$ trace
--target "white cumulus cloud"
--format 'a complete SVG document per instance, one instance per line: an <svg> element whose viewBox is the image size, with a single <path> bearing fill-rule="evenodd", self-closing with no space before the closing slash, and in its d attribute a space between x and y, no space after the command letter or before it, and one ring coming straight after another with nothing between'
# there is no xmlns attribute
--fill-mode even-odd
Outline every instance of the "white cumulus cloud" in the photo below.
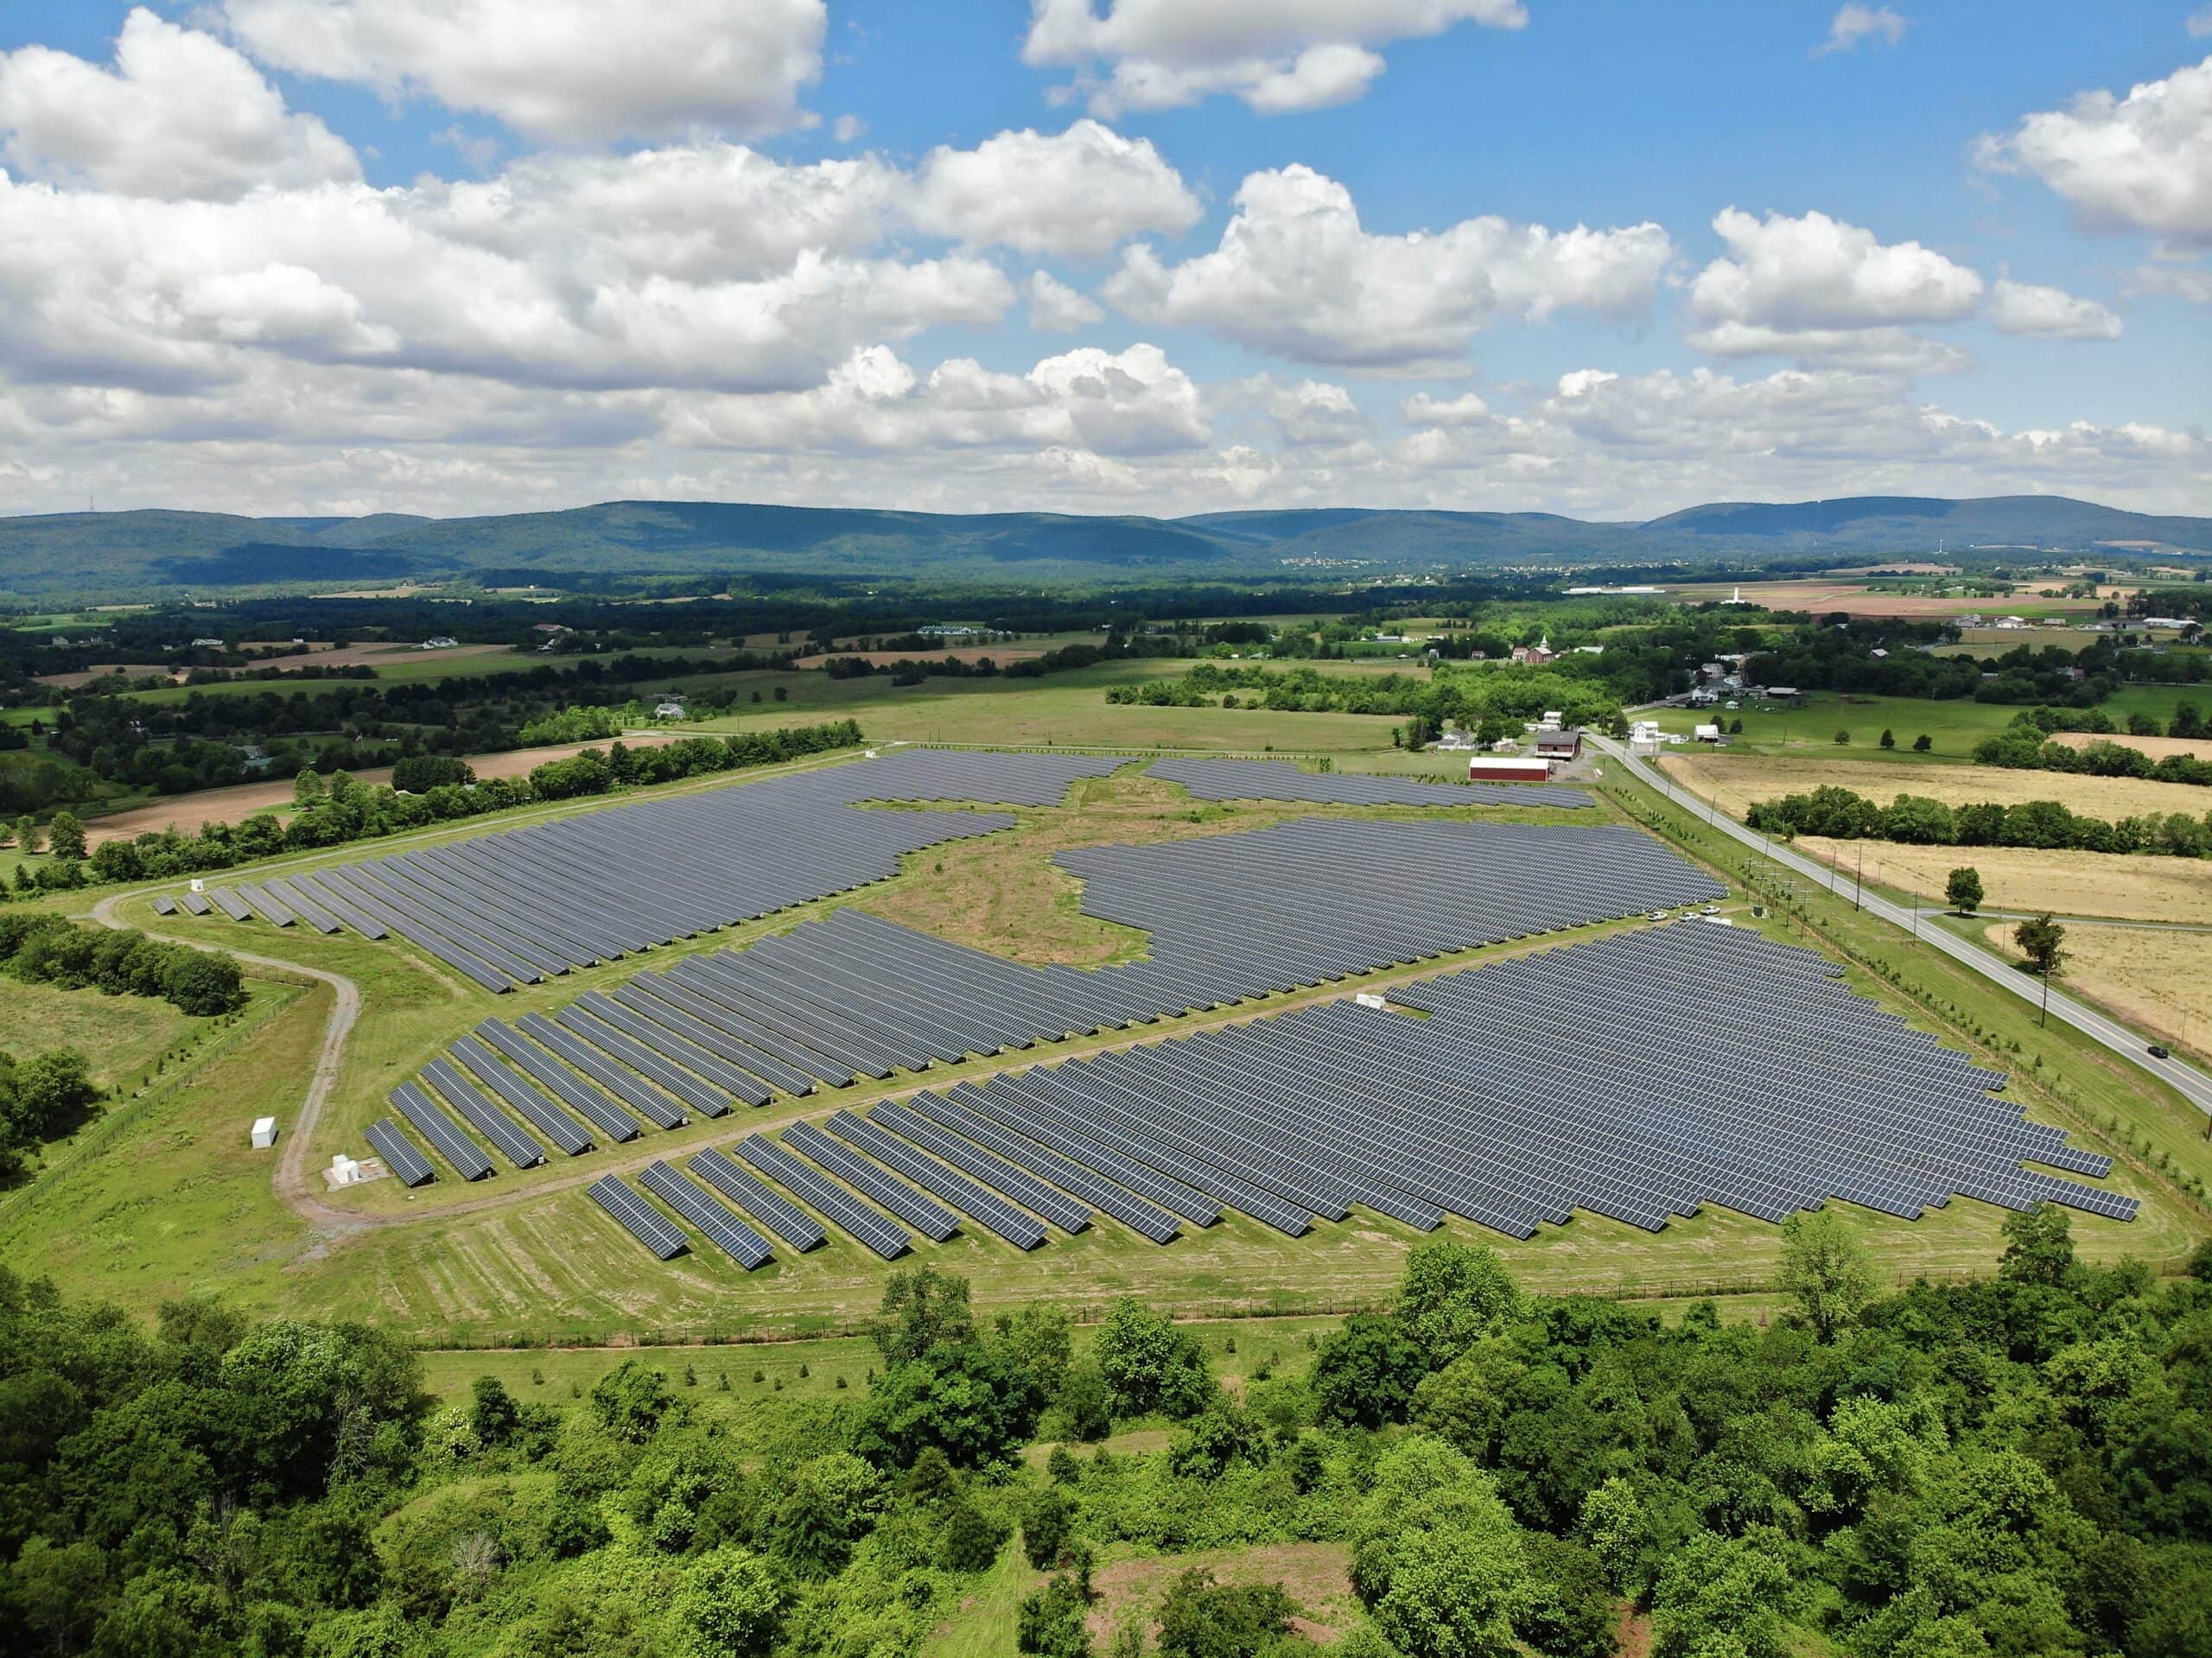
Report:
<svg viewBox="0 0 2212 1658"><path fill-rule="evenodd" d="M1815 56L1855 50L1863 42L1872 41L1893 47L1902 41L1910 22L1890 6L1872 7L1860 3L1848 3L1840 7L1832 18L1828 37L1813 50Z"/></svg>
<svg viewBox="0 0 2212 1658"><path fill-rule="evenodd" d="M1345 103L1361 96L1387 65L1374 46L1440 34L1464 22L1506 29L1522 28L1528 16L1519 0L1106 0L1103 16L1096 0L1033 0L1032 22L1022 52L1033 66L1072 66L1096 114L1178 107L1217 93L1236 96L1262 113L1282 113Z"/></svg>
<svg viewBox="0 0 2212 1658"><path fill-rule="evenodd" d="M428 96L452 109L486 111L533 138L575 143L681 136L696 130L758 132L783 129L799 120L798 93L819 76L826 12L823 0L665 0L617 8L600 0L222 0L222 14L232 35L261 62L302 74L371 86L389 96Z"/></svg>
<svg viewBox="0 0 2212 1658"><path fill-rule="evenodd" d="M1096 121L1084 118L1056 136L1029 130L1002 132L967 150L940 146L922 162L907 212L913 224L926 232L975 245L999 244L1028 253L1083 258L1100 257L1130 236L1147 231L1179 234L1197 221L1202 209L1197 199L1149 140L1128 140Z"/></svg>
<svg viewBox="0 0 2212 1658"><path fill-rule="evenodd" d="M1984 137L1980 159L1990 169L2031 175L2066 200L2082 222L2102 231L2138 231L2183 242L2212 244L2212 57L2159 79L2135 85L2123 98L2104 91L2084 92L2066 110L2031 113L2010 135Z"/></svg>
<svg viewBox="0 0 2212 1658"><path fill-rule="evenodd" d="M1068 332L1103 321L1105 312L1088 296L1042 270L1033 273L1028 286L1028 320L1033 329L1048 333Z"/></svg>
<svg viewBox="0 0 2212 1658"><path fill-rule="evenodd" d="M1565 306L1622 314L1644 310L1674 251L1665 230L1650 222L1621 229L1554 231L1488 216L1462 221L1440 232L1389 237L1365 232L1345 187L1303 166L1248 175L1236 194L1235 213L1217 249L1171 267L1146 245L1130 249L1104 290L1109 302L1138 320L1201 327L1243 345L1300 360L1376 372L1449 371L1478 331L1500 316L1540 319Z"/></svg>
<svg viewBox="0 0 2212 1658"><path fill-rule="evenodd" d="M35 44L0 54L0 155L26 176L137 196L224 200L264 185L287 187L359 179L361 168L352 148L315 117L289 111L281 95L240 53L209 35L176 26L141 7L128 14L117 41L112 69Z"/></svg>
<svg viewBox="0 0 2212 1658"><path fill-rule="evenodd" d="M2024 283L2001 277L1993 284L1989 306L1990 320L2001 333L2051 339L2107 340L2120 338L2124 329L2120 317L2098 301L2077 296L2053 286Z"/></svg>

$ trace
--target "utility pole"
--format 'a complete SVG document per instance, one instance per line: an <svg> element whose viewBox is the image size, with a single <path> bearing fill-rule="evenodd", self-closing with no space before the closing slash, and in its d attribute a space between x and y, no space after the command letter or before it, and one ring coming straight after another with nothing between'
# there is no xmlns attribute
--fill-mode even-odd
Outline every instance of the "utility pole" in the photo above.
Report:
<svg viewBox="0 0 2212 1658"><path fill-rule="evenodd" d="M2043 987L2041 1012L2039 1017L2039 1029L2047 1026L2048 1005L2051 969L2046 967L2043 974Z"/></svg>
<svg viewBox="0 0 2212 1658"><path fill-rule="evenodd" d="M1863 841L1858 844L1854 878L1854 912L1860 911L1863 897L1864 845Z"/></svg>

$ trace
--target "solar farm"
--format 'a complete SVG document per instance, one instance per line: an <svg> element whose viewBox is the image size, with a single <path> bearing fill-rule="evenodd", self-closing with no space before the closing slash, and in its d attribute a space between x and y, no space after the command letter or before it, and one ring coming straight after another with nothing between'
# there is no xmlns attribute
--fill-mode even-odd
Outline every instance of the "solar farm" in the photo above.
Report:
<svg viewBox="0 0 2212 1658"><path fill-rule="evenodd" d="M2100 1185L2112 1163L2028 1117L1993 1071L1848 988L1823 956L1693 912L1727 896L1726 886L1636 827L1593 820L1586 792L1338 776L1274 763L1156 761L1141 772L1202 799L1395 810L1397 816L1277 816L1254 828L1054 852L1086 915L1142 933L1141 955L1099 967L1032 966L827 900L889 878L912 853L999 830L1128 765L1116 757L914 751L208 892L211 916L406 939L498 995L612 963L566 999L505 1016L493 1003L390 1089L365 1139L399 1186L432 1192L603 1166L580 1191L652 1261L709 1254L749 1273L848 1254L887 1261L964 1236L1025 1256L1103 1229L1163 1249L1224 1223L1306 1242L1380 1216L1418 1233L1459 1222L1524 1241L1592 1214L1649 1234L1712 1209L1768 1223L1838 1200L1910 1222L1964 1197L2012 1210L2045 1201L2121 1222L2138 1200ZM810 903L809 917L726 946L716 931ZM1496 804L1546 807L1560 822L1486 819ZM1444 959L1495 945L1513 953L1468 965Z"/></svg>

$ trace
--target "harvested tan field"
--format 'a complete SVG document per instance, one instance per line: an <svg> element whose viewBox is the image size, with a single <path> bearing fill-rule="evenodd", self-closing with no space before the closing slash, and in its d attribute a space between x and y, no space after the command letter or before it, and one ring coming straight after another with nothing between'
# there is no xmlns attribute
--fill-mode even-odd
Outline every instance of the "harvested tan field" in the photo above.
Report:
<svg viewBox="0 0 2212 1658"><path fill-rule="evenodd" d="M181 679L183 670L171 669L162 664L105 664L94 665L85 670L35 677L36 683L58 689L74 689L117 672L133 677L152 675L166 675L174 679Z"/></svg>
<svg viewBox="0 0 2212 1658"><path fill-rule="evenodd" d="M1802 610L1818 616L1835 612L1867 617L1939 618L1973 613L2014 613L2023 602L2032 603L2038 613L2094 610L2094 600L2043 600L2031 593L2016 593L2012 599L1954 597L1872 592L1855 582L1804 581L1743 584L1744 599L1775 610ZM1703 583L1675 588L1675 595L1689 603L1730 597L1735 590L1734 583Z"/></svg>
<svg viewBox="0 0 2212 1658"><path fill-rule="evenodd" d="M434 660L442 664L499 654L512 654L512 647L498 644L462 645L435 651L423 651L416 645L383 642L351 645L339 648L314 650L305 655L256 664L255 667L274 667L289 670L310 665L323 667L389 664L397 660Z"/></svg>
<svg viewBox="0 0 2212 1658"><path fill-rule="evenodd" d="M1951 868L1971 866L1980 873L1985 889L1984 907L1993 910L2040 911L2125 919L2212 924L2212 860L2070 851L1956 847L1915 847L1880 842L1840 842L1807 836L1795 844L1805 854L1851 869L1864 849L1866 880L1910 889L1938 903Z"/></svg>
<svg viewBox="0 0 2212 1658"><path fill-rule="evenodd" d="M1829 785L1846 787L1886 807L1897 794L1909 793L1956 805L1991 803L2006 805L2054 799L2082 814L2111 820L2141 814L2183 812L2200 817L2212 810L2212 789L2190 785L1959 764L1886 763L1879 760L1722 753L1664 755L1659 764L1672 779L1710 799L1717 791L1721 810L1739 816L1755 802Z"/></svg>
<svg viewBox="0 0 2212 1658"><path fill-rule="evenodd" d="M2078 748L2096 741L2105 741L2135 749L2156 759L2176 754L2191 756L2212 762L2212 740L2197 739L2068 733L2056 734L2053 740Z"/></svg>
<svg viewBox="0 0 2212 1658"><path fill-rule="evenodd" d="M171 797L152 804L86 822L88 845L162 830L173 823L188 834L207 823L236 824L253 815L289 806L294 796L292 779L274 779ZM588 747L607 746L601 742L562 745L468 757L467 761L480 778L516 777L547 762L566 759ZM632 748L658 746L690 734L670 731L626 734L620 740ZM353 773L358 781L372 785L390 783L391 768L380 766Z"/></svg>
<svg viewBox="0 0 2212 1658"><path fill-rule="evenodd" d="M2201 1049L2212 1032L2212 932L2189 932L2110 927L2070 923L2066 927L2065 954L2058 983L2092 1000L2133 1027L2170 1045ZM1988 927L1989 942L2011 955L2018 955L2012 940L2012 921Z"/></svg>

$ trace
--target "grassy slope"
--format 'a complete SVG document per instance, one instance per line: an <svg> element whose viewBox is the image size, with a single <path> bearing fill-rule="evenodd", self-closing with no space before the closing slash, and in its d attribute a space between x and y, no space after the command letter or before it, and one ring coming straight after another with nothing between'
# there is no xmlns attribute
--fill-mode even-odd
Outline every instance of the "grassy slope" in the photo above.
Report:
<svg viewBox="0 0 2212 1658"><path fill-rule="evenodd" d="M390 1182L363 1189L358 1200L372 1214L494 1198L483 1210L392 1227L318 1251L303 1225L275 1203L263 1167L233 1147L240 1122L262 1108L290 1117L320 1016L316 994L272 1012L269 1033L209 1087L182 1090L100 1174L41 1185L0 1207L0 1244L77 1288L144 1305L188 1287L220 1287L253 1308L379 1318L435 1342L762 1334L851 1326L874 1306L886 1268L845 1243L750 1274L702 1254L664 1267L649 1261L584 1198L575 1183L596 1169L728 1138L780 1109L525 1175L505 1169L482 1189L434 1188L411 1197ZM1108 1223L1025 1258L994 1242L961 1236L918 1257L969 1274L986 1306L1046 1295L1085 1312L1124 1292L1187 1311L1330 1309L1381 1298L1416 1236L1397 1223L1364 1215L1296 1242L1236 1221L1160 1250ZM2062 1032L2042 1032L1986 988L1821 895L1807 899L1813 937L1910 976L1935 999L1916 1019L2020 1073L2056 1077L2054 1089L2017 1084L2042 1116L2122 1133L2209 1173L2205 1150L2177 1102L2155 1097L2139 1077ZM366 1005L328 1121L327 1146L353 1147L387 1089L495 1003L407 949L286 934L276 951L359 979ZM1592 1217L1503 1248L1532 1286L1653 1291L1764 1286L1779 1253L1774 1229L1713 1210L1651 1237ZM1998 1212L1963 1201L1909 1226L1853 1213L1895 1276L1985 1268L1997 1250ZM2133 1228L2078 1218L2075 1230L2088 1255L2177 1255L2206 1225L2139 1172L2121 1171L2114 1183L2152 1199ZM497 1002L502 1015L566 1001L588 984L620 980L634 969L620 963ZM181 1166L213 1197L173 1215L156 1197ZM1220 710L1108 710L1093 689L1094 716L1109 737L1127 736L1111 721L1142 711L1221 720ZM1739 855L1703 830L1689 848L1739 879ZM1081 712L1057 679L1020 692ZM1313 733L1324 716L1282 715L1293 733ZM1885 983L1858 971L1859 987L1891 994ZM870 901L896 901L896 884L872 891ZM1638 791L1639 811L1673 822ZM535 1186L538 1194L502 1202L499 1195Z"/></svg>

